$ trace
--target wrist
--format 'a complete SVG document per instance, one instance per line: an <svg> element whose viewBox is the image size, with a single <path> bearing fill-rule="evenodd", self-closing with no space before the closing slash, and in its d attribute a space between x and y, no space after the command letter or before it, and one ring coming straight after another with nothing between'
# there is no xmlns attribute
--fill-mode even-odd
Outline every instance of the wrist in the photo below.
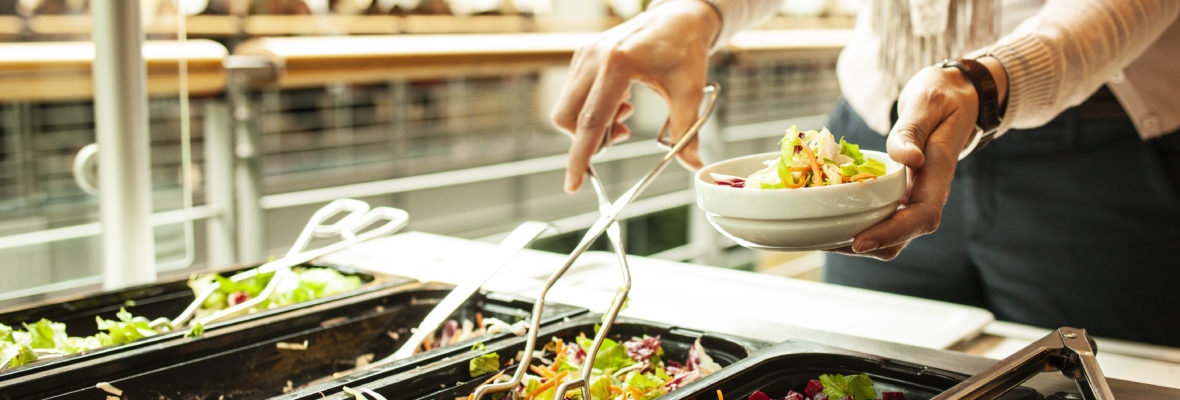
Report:
<svg viewBox="0 0 1180 400"><path fill-rule="evenodd" d="M1008 83L1007 72L1002 63L997 59L990 55L983 55L976 59L986 67L991 74L996 84L999 106L1001 113L1002 118L1007 108Z"/></svg>
<svg viewBox="0 0 1180 400"><path fill-rule="evenodd" d="M713 0L655 0L650 3L646 10L654 10L658 8L660 12L664 12L683 15L693 20L695 26L700 26L706 40L708 48L712 48L716 45L720 35L723 23L723 17L719 8Z"/></svg>
<svg viewBox="0 0 1180 400"><path fill-rule="evenodd" d="M976 95L978 112L976 116L974 133L968 138L967 143L958 158L963 159L976 149L986 146L998 131L1002 123L1003 111L1001 107L1001 101L999 85L990 69L981 61L977 59L966 58L955 60L948 60L941 63L941 68L957 69L973 88Z"/></svg>

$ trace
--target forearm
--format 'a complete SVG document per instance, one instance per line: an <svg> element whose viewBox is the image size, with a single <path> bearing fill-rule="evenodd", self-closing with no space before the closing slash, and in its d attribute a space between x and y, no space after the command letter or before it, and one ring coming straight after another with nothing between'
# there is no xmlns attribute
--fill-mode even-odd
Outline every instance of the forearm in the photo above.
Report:
<svg viewBox="0 0 1180 400"><path fill-rule="evenodd" d="M1180 15L1180 0L1049 0L1040 12L984 51L1002 64L1007 86L1007 108L1001 132L1010 128L1033 127L1043 125L1067 108L1080 103L1117 72L1140 56Z"/></svg>

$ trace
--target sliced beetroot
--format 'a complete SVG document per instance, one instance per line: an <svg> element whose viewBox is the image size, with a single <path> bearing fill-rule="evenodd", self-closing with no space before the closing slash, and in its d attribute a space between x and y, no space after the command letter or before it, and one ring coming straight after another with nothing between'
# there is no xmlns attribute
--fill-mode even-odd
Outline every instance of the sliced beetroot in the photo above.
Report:
<svg viewBox="0 0 1180 400"><path fill-rule="evenodd" d="M755 392L751 394L747 400L771 400L769 396L764 393L760 391L755 391Z"/></svg>
<svg viewBox="0 0 1180 400"><path fill-rule="evenodd" d="M801 393L792 390L787 393L783 400L807 400L805 396Z"/></svg>
<svg viewBox="0 0 1180 400"><path fill-rule="evenodd" d="M817 379L812 379L814 380L809 380L804 390L804 394L808 397L815 398L818 394L822 394L824 387L821 382ZM826 400L826 395L824 399Z"/></svg>
<svg viewBox="0 0 1180 400"><path fill-rule="evenodd" d="M882 396L883 396L881 400L906 400L903 392L893 392L882 392Z"/></svg>
<svg viewBox="0 0 1180 400"><path fill-rule="evenodd" d="M811 397L812 400L828 400L829 398L826 393L820 392Z"/></svg>

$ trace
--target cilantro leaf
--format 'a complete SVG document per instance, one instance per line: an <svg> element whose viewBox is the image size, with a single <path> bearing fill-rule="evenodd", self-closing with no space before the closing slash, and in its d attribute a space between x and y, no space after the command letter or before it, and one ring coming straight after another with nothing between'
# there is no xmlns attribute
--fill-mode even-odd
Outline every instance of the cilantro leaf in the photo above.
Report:
<svg viewBox="0 0 1180 400"><path fill-rule="evenodd" d="M823 374L818 378L824 387L823 393L832 399L838 399L849 396L856 400L874 400L877 396L870 377L866 374L847 376L836 374L835 375Z"/></svg>

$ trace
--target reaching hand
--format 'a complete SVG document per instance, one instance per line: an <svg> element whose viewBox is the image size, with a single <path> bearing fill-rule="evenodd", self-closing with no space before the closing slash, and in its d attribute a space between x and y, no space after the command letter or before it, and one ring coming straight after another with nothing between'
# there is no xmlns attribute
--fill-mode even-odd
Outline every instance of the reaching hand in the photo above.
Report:
<svg viewBox="0 0 1180 400"><path fill-rule="evenodd" d="M706 77L708 52L721 22L711 7L699 1L667 1L603 33L574 53L563 91L552 113L552 122L572 135L564 189L572 193L580 188L591 157L597 152L608 129L611 133L609 144L626 139L630 131L622 123L632 112L629 89L633 82L641 82L666 100L669 106L672 140L677 141L696 119ZM701 166L695 139L679 153L680 161L693 169Z"/></svg>

